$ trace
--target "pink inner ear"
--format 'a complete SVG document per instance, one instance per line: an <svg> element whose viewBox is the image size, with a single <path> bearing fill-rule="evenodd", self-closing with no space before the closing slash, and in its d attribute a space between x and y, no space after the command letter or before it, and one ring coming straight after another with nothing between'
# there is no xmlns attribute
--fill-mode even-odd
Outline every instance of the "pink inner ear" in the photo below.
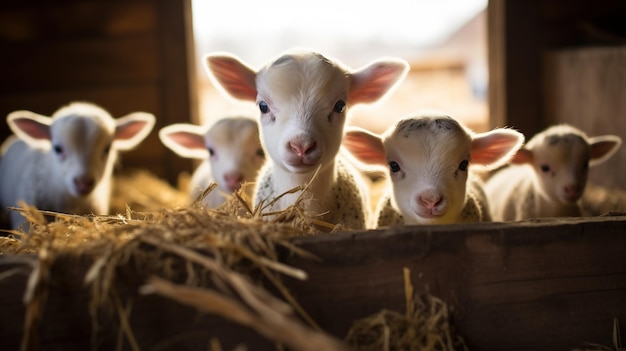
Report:
<svg viewBox="0 0 626 351"><path fill-rule="evenodd" d="M144 121L130 121L116 127L114 139L117 140L127 140L131 139L141 132L148 122Z"/></svg>
<svg viewBox="0 0 626 351"><path fill-rule="evenodd" d="M515 151L520 147L523 140L520 134L513 132L506 132L490 132L479 136L472 140L471 149L471 159L473 163L486 166L493 166L508 161L508 157L512 156Z"/></svg>
<svg viewBox="0 0 626 351"><path fill-rule="evenodd" d="M382 140L374 135L359 131L348 131L344 137L342 145L352 153L358 160L367 164L382 165L386 165L387 163L386 156L382 142Z"/></svg>
<svg viewBox="0 0 626 351"><path fill-rule="evenodd" d="M206 149L203 137L199 135L191 133L185 132L174 132L167 135L172 141L181 146L187 149Z"/></svg>
<svg viewBox="0 0 626 351"><path fill-rule="evenodd" d="M233 57L223 56L211 56L207 58L207 65L214 78L219 82L223 89L237 99L256 101L257 90L256 89L256 72L251 69Z"/></svg>
<svg viewBox="0 0 626 351"><path fill-rule="evenodd" d="M592 144L590 150L590 159L594 160L597 159L602 159L606 155L612 152L618 145L617 141L611 140L602 140L604 141L599 141Z"/></svg>
<svg viewBox="0 0 626 351"><path fill-rule="evenodd" d="M371 65L362 70L351 74L352 80L349 96L349 100L353 103L368 103L373 102L383 97L405 74L408 69L408 65L398 62L380 62Z"/></svg>
<svg viewBox="0 0 626 351"><path fill-rule="evenodd" d="M45 124L40 123L34 120L27 118L16 118L12 120L16 127L29 136L34 139L51 140L50 130L50 126Z"/></svg>
<svg viewBox="0 0 626 351"><path fill-rule="evenodd" d="M520 149L516 153L511 160L511 163L516 164L529 164L533 162L533 155L532 151L525 149Z"/></svg>

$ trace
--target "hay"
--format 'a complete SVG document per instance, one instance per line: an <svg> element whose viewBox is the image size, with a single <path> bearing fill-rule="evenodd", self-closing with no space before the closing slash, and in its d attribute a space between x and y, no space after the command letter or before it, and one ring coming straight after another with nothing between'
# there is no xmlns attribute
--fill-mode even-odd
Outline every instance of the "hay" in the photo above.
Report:
<svg viewBox="0 0 626 351"><path fill-rule="evenodd" d="M92 348L96 349L100 317L104 311L116 315L120 331L119 346L125 339L134 351L140 349L129 322L133 304L121 296L116 285L116 276L126 269L137 269L143 277L151 277L149 284L142 288L142 293L151 292L185 303L239 322L278 342L283 342L295 350L311 350L310 345L318 345L320 349L335 350L346 349L342 343L323 333L280 281L284 275L297 279L305 279L307 273L279 262L278 249L282 248L293 254L315 258L290 243L289 239L296 236L309 235L338 228L305 213L297 202L291 207L279 213L272 213L272 221L262 220L266 217L264 202L253 208L243 196L243 188L218 209L207 209L201 206L201 197L187 207L167 208L152 212L136 212L127 207L124 213L111 216L81 216L42 211L26 204L13 210L20 211L28 220L30 232L10 231L11 237L0 237L0 252L7 257L30 257L23 261L30 270L28 284L24 296L26 311L22 349L27 350L38 344L37 338L43 309L46 302L52 264L60 257L88 257L92 263L85 273L84 282L90 290L89 312L92 318ZM216 301L229 301L231 308L223 312L202 308L202 303L188 298L190 290L202 299L209 295ZM250 274L264 277L282 296L284 302L251 282ZM307 336L297 340L287 335ZM182 276L183 284L173 283ZM319 340L317 344L309 339Z"/></svg>
<svg viewBox="0 0 626 351"><path fill-rule="evenodd" d="M410 279L410 269L404 268L406 308L405 313L387 310L383 310L378 313L356 321L349 330L345 341L357 350L362 351L392 351L397 350L426 351L444 351L467 350L464 340L459 336L455 334L451 325L449 312L446 303L440 299L429 294L415 294Z"/></svg>
<svg viewBox="0 0 626 351"><path fill-rule="evenodd" d="M156 211L165 207L186 206L189 202L188 196L186 191L172 187L169 183L157 177L148 171L143 169L130 169L114 173L114 177L112 193L110 204L111 213L124 213L127 206L136 211L144 212L147 211Z"/></svg>

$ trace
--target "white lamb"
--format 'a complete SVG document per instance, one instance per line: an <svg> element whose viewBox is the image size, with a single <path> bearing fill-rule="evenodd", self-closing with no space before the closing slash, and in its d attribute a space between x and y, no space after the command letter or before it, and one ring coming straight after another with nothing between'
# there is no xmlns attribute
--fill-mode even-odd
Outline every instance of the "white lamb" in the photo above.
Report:
<svg viewBox="0 0 626 351"><path fill-rule="evenodd" d="M258 125L255 120L244 117L228 117L221 119L211 126L200 126L189 124L176 124L164 127L159 132L159 136L164 145L182 157L202 159L201 163L194 172L191 180L190 193L191 197L195 199L214 181L217 185L217 189L208 194L203 201L204 206L212 208L218 207L224 203L227 197L240 188L243 182L254 182L259 171L265 160L264 152L260 143ZM247 196L252 199L253 187L245 188Z"/></svg>
<svg viewBox="0 0 626 351"><path fill-rule="evenodd" d="M557 125L549 128L533 137L512 159L513 164L495 173L486 183L486 192L493 205L491 211L494 220L501 221L521 220L530 218L580 216L581 212L578 202L582 195L587 182L588 168L601 163L608 159L618 148L621 143L620 137L609 135L590 138L581 131L569 125Z"/></svg>
<svg viewBox="0 0 626 351"><path fill-rule="evenodd" d="M255 102L259 107L262 142L269 157L257 180L254 202L269 201L297 187L309 184L304 209L314 214L329 212L321 218L330 223L357 229L365 229L369 214L368 198L360 176L345 160L338 156L348 109L352 104L373 102L379 99L404 78L408 70L408 63L395 59L378 60L358 70L349 70L317 53L309 52L294 52L280 57L257 71L249 67L234 56L226 54L213 54L206 57L207 68L214 82L236 98ZM296 193L280 197L269 210L282 210L292 205L300 194Z"/></svg>
<svg viewBox="0 0 626 351"><path fill-rule="evenodd" d="M143 112L136 112L115 120L106 110L93 104L84 102L74 102L59 109L50 117L23 110L10 113L7 118L8 124L15 135L9 138L2 147L4 153L0 159L0 202L3 209L9 206L17 207L20 200L37 208L59 212L79 214L107 214L109 210L113 166L116 159L118 150L129 150L139 144L150 132L155 122L154 115ZM11 226L16 230L25 219L17 211L10 211Z"/></svg>
<svg viewBox="0 0 626 351"><path fill-rule="evenodd" d="M381 198L377 208L377 216L373 223L379 227L407 224L443 224L467 222L490 221L489 206L480 181L471 171L470 167L489 168L496 167L506 162L522 145L524 138L521 133L508 129L498 129L483 133L474 133L451 117L435 112L421 113L416 117L403 119L389 129L381 136L359 129L348 130L343 144L361 162L388 167L392 187Z"/></svg>

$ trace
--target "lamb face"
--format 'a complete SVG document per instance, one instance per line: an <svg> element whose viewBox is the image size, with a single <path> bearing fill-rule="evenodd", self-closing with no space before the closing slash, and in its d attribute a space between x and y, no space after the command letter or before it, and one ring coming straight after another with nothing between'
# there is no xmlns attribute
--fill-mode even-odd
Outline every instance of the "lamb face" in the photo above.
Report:
<svg viewBox="0 0 626 351"><path fill-rule="evenodd" d="M214 81L231 95L236 98L255 102L259 108L262 141L268 160L258 179L255 194L255 204L279 196L297 187L307 185L309 200L304 209L317 213L331 211L326 219L332 221L343 218L346 211L366 211L367 206L363 206L362 186L355 184L347 185L354 177L342 174L347 167L337 167L337 160L348 109L351 105L376 101L382 97L405 76L409 66L401 60L378 60L358 70L349 70L317 53L311 52L296 52L283 55L257 71L249 67L232 55L216 54L207 56L207 67ZM282 210L293 204L300 194L289 194L282 197L274 203L272 210ZM328 189L341 189L358 195L341 198ZM360 199L361 204L346 204L354 198ZM363 228L365 224L361 223L357 228Z"/></svg>
<svg viewBox="0 0 626 351"><path fill-rule="evenodd" d="M379 166L388 165L391 189L389 197L382 199L385 203L378 206L381 214L396 221L399 216L391 214L390 206L395 208L406 224L440 224L488 220L488 204L480 182L470 173L470 167L492 168L508 161L523 143L523 135L512 130L500 129L484 133L474 133L452 118L440 113L429 112L401 120L381 136L362 130L351 129L344 140L344 145L362 162Z"/></svg>
<svg viewBox="0 0 626 351"><path fill-rule="evenodd" d="M17 206L20 200L39 208L60 212L107 214L109 209L112 169L117 157L117 150L129 150L139 144L150 132L155 122L154 116L148 113L137 112L115 119L105 110L93 104L84 102L74 102L59 109L50 117L23 110L13 112L7 117L7 121L15 136L6 142L3 147L5 151L0 160L0 182L2 186L0 201L4 206ZM12 226L16 227L21 216L15 211L11 216Z"/></svg>

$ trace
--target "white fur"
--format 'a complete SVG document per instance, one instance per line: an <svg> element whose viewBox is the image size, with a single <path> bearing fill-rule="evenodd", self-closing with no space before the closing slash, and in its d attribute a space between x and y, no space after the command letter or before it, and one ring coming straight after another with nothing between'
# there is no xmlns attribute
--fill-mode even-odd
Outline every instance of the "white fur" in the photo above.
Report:
<svg viewBox="0 0 626 351"><path fill-rule="evenodd" d="M589 138L581 131L569 125L558 125L549 128L533 137L513 158L512 165L497 172L486 183L486 192L493 206L491 208L493 219L499 221L522 220L526 218L580 216L579 200L587 183L588 167L604 162L615 152L621 143L621 138L611 135Z"/></svg>
<svg viewBox="0 0 626 351"><path fill-rule="evenodd" d="M309 184L309 193L304 195L308 200L304 208L314 214L329 212L323 219L333 224L338 223L356 229L365 228L368 215L367 197L364 192L363 186L348 163L336 161L342 138L348 108L353 104L373 102L381 98L407 74L408 66L404 61L387 59L374 62L359 70L349 70L317 53L302 52L283 55L259 70L251 69L234 56L226 54L208 55L206 60L207 68L214 82L236 98L255 101L261 111L260 115L262 142L269 158L260 175L255 193L255 202L268 201L299 186ZM282 210L292 205L300 193L281 197L270 210ZM312 177L318 169L317 177ZM345 108L340 108L345 102Z"/></svg>
<svg viewBox="0 0 626 351"><path fill-rule="evenodd" d="M348 131L343 143L357 159L366 163L388 167L391 184L391 188L378 204L376 226L385 226L403 224L441 224L484 221L490 220L487 200L482 188L482 184L478 178L472 175L471 168L477 167L488 168L495 167L507 161L523 143L523 134L507 129L498 129L484 133L474 133L455 120L440 113L430 112L420 114L416 117L403 119L389 129L381 136L356 128Z"/></svg>
<svg viewBox="0 0 626 351"><path fill-rule="evenodd" d="M23 110L10 113L6 119L15 136L8 138L2 148L4 152L0 161L0 203L4 209L8 206L17 207L20 200L41 209L76 214L107 214L109 210L112 171L118 150L129 150L139 144L150 132L155 122L154 116L148 113L136 112L116 120L107 112L94 104L82 102L75 102L61 108L50 117ZM10 211L11 227L18 228L24 219L17 211Z"/></svg>
<svg viewBox="0 0 626 351"><path fill-rule="evenodd" d="M254 182L259 170L265 161L264 152L260 143L258 125L255 120L244 117L228 117L219 120L210 127L204 127L188 124L176 124L164 127L159 131L159 136L163 144L182 157L202 159L193 174L190 187L190 196L194 199L204 191L209 184L213 182L217 183L217 189L208 194L203 201L203 205L212 208L222 205L228 196L232 195L245 182ZM248 196L252 199L253 187L249 186L245 189Z"/></svg>

